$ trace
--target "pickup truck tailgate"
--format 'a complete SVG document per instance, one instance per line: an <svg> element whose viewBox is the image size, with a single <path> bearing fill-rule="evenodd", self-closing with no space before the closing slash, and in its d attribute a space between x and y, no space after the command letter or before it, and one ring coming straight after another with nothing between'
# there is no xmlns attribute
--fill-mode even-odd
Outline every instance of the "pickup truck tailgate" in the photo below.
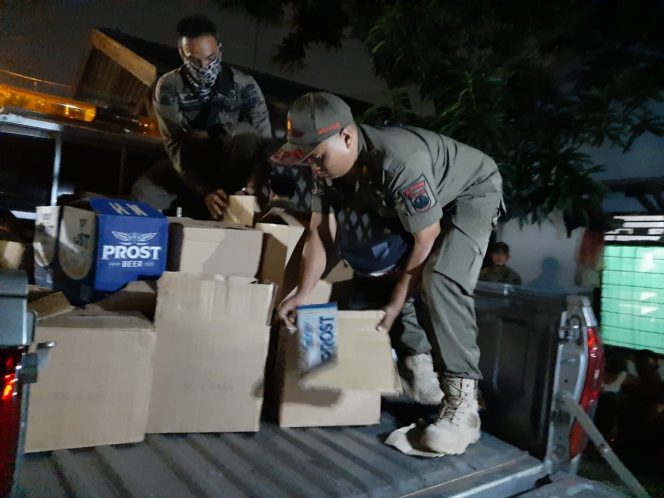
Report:
<svg viewBox="0 0 664 498"><path fill-rule="evenodd" d="M507 496L530 489L543 473L542 462L522 451L486 433L464 455L430 459L419 459L404 455L385 445L381 440L398 425L395 417L385 412L381 425L358 428L283 429L265 422L258 434L213 434L150 435L140 444L102 446L77 450L64 450L26 455L19 474L19 488L26 497L91 496L157 496L161 497L242 496L278 497L307 496L364 496L387 497L412 496Z"/></svg>

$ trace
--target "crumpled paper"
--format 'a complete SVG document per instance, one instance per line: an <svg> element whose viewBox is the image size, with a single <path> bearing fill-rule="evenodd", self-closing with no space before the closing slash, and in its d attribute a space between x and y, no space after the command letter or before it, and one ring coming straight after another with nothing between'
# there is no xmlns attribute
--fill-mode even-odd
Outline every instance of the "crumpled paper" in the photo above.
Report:
<svg viewBox="0 0 664 498"><path fill-rule="evenodd" d="M385 444L392 446L403 453L412 456L431 458L436 458L446 455L443 453L437 453L433 452L421 442L424 431L427 424L423 419L416 423L397 429L390 434L385 441Z"/></svg>

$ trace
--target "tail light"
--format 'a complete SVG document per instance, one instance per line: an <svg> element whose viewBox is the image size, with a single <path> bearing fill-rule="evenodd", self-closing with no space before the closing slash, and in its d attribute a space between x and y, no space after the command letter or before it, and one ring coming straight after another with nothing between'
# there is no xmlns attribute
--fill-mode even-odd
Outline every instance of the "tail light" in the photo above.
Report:
<svg viewBox="0 0 664 498"><path fill-rule="evenodd" d="M588 359L585 380L579 403L586 413L592 416L596 409L598 399L601 391L602 379L602 372L604 368L604 352L598 327L587 327L587 347ZM582 452L587 443L587 435L577 420L574 424L570 433L570 458L573 458Z"/></svg>
<svg viewBox="0 0 664 498"><path fill-rule="evenodd" d="M24 348L13 348L11 349L0 349L0 475L0 496L8 496L14 472L17 452L21 413L21 391L18 379L17 367L20 363Z"/></svg>

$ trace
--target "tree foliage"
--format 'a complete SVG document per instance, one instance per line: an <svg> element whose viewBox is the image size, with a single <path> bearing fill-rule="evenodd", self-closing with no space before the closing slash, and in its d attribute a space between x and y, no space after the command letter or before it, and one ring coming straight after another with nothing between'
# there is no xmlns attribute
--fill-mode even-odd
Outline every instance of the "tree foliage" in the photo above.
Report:
<svg viewBox="0 0 664 498"><path fill-rule="evenodd" d="M636 138L647 132L664 135L664 121L652 111L652 102L664 100L664 28L664 3L654 0L566 0L535 2L528 0L393 0L332 2L316 0L217 0L222 7L243 11L264 22L290 23L290 30L276 49L275 60L295 68L303 63L308 48L314 43L338 50L345 35L362 38L373 59L375 72L387 82L388 92L363 115L365 121L394 121L428 127L486 151L499 163L505 180L505 192L511 216L538 222L555 210L562 210L569 216L584 216L589 206L594 210L607 190L591 176L601 168L592 164L583 147L610 144L629 150ZM433 116L415 115L410 104L413 90L433 105Z"/></svg>

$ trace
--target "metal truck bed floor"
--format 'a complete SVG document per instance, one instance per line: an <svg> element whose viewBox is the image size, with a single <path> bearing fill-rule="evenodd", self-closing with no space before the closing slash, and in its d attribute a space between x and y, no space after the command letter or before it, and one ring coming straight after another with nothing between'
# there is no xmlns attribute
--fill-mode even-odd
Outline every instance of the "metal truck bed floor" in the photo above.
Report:
<svg viewBox="0 0 664 498"><path fill-rule="evenodd" d="M62 450L26 455L19 476L19 489L24 497L59 497L69 496L92 497L232 497L249 496L268 497L363 496L386 497L411 496L507 496L529 489L542 474L542 463L525 452L486 434L463 455L431 459L420 459L406 456L385 445L381 440L397 425L394 417L386 412L380 425L357 428L282 429L264 422L261 431L254 434L208 434L148 435L144 443L105 446L76 450Z"/></svg>

